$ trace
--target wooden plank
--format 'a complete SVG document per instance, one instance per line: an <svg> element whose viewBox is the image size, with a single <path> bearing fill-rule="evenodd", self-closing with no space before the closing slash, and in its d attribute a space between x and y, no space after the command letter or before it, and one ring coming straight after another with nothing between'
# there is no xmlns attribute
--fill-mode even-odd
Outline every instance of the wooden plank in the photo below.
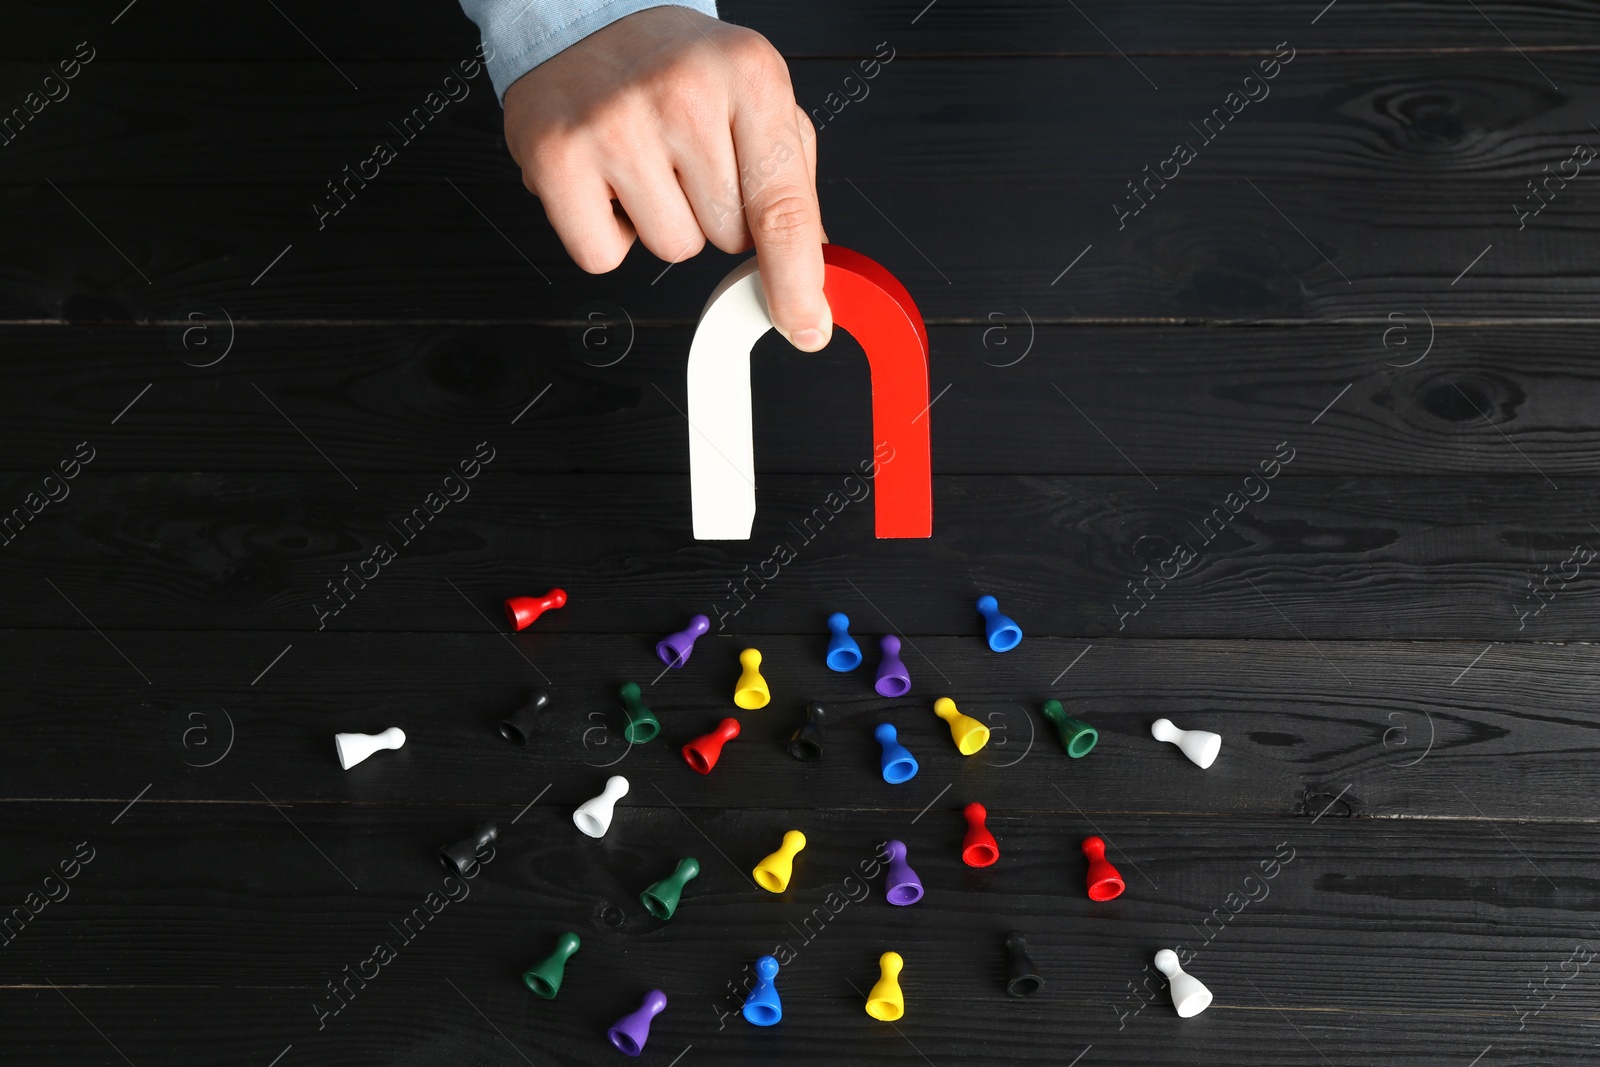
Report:
<svg viewBox="0 0 1600 1067"><path fill-rule="evenodd" d="M1600 436L1587 423L1600 398L1588 329L1576 326L1446 327L1415 311L1363 325L1226 329L1034 325L1015 306L976 323L931 328L934 468L944 474L1132 474L1222 474L1254 469L1284 440L1296 443L1295 475L1549 475L1553 480L1600 473ZM433 471L485 435L503 444L493 464L496 472L685 472L684 369L691 328L628 320L614 307L607 318L561 326L232 326L221 309L148 326L12 327L1 333L10 388L0 399L0 440L13 470L51 470L86 437L97 444L92 469L101 472L210 470L328 473L328 460L293 432L296 425L345 471ZM823 354L801 354L772 336L753 361L758 468L763 474L848 471L866 455L869 381L860 347L844 334ZM0 482L16 497L32 487L20 473Z"/></svg>
<svg viewBox="0 0 1600 1067"><path fill-rule="evenodd" d="M1587 821L1600 819L1588 770L1597 742L1589 695L1598 651L1591 645L1300 641L1288 630L1283 641L1071 641L1033 636L1004 657L986 651L979 635L914 638L904 654L915 684L912 698L885 702L870 689L879 619L859 600L824 605L849 608L869 653L863 669L841 676L822 667L821 611L812 636L706 637L683 672L665 672L652 654L653 634L562 633L596 614L577 593L566 610L511 642L486 633L315 634L13 631L4 636L9 745L0 755L0 778L6 798L94 798L117 809L150 784L150 803L261 799L360 807L383 803L449 806L463 819L513 816L534 798L569 812L619 772L634 783L624 808L676 805L685 810L802 808L825 796L833 810L890 811L960 837L959 807L975 798L1003 811L1085 810L1110 833L1132 814L1199 812L1373 818L1492 816ZM1224 735L1223 756L1204 773L1149 734L1159 716ZM742 714L731 706L737 651L749 642L760 646L774 698L770 708ZM342 773L334 756L334 732L376 732L396 724L407 732L407 745ZM831 710L826 760L814 765L795 763L781 747L813 698ZM684 765L678 748L732 714L743 728L712 775L701 779ZM1095 753L1070 761L1038 709L1052 696L1101 731ZM960 757L930 704L944 694L993 730L989 747L971 759ZM623 746L616 686L632 679L664 726L658 742ZM530 686L549 688L552 710L531 745L517 748L498 737L495 724L523 702ZM892 721L923 767L903 788L882 782L872 727ZM423 622L489 628L447 586ZM68 586L92 618L109 607ZM681 624L681 614L657 613L661 632Z"/></svg>
<svg viewBox="0 0 1600 1067"><path fill-rule="evenodd" d="M1262 33L1299 37L1329 49L1508 49L1507 36L1524 50L1594 47L1600 40L1600 20L1590 3L1490 1L1473 8L1438 0L1396 6L1376 0L1338 0L1337 7L1324 12L1327 0L1267 11L1246 0L1224 0L1208 5L1203 20L1178 0L1156 0L1133 7L1104 0L1082 0L1079 13L1047 0L1012 0L1003 4L974 0L904 0L865 7L845 3L724 1L718 5L721 18L762 31L788 56L866 54L885 35L907 54L1038 54L1042 52L1114 55L1118 46L1130 55L1260 47ZM216 32L213 10L199 0L182 0L127 12L109 28L122 5L63 4L17 14L0 58L47 61L88 33L139 59L189 62L200 54L238 60L302 60L316 57L306 38L333 59L452 59L476 45L476 28L451 4L419 5L397 18L392 8L365 0L326 5L280 3L281 15L267 8L231 11L226 33Z"/></svg>
<svg viewBox="0 0 1600 1067"><path fill-rule="evenodd" d="M1522 855L1480 823L1149 816L1118 827L1113 837L1129 887L1118 901L1098 906L1083 899L1077 841L1089 828L1069 810L1052 818L996 816L1003 858L984 872L962 867L944 833L862 813L723 812L703 817L701 828L733 861L720 857L668 807L640 811L600 843L579 838L561 811L535 807L471 881L447 885L430 852L468 818L464 813L294 805L279 815L261 804L138 806L113 826L79 806L8 805L1 828L10 852L30 861L5 874L7 900L24 895L86 838L94 858L7 946L16 974L49 976L111 1037L144 1032L117 1008L157 990L174 999L241 982L256 992L237 1011L254 1031L278 1034L258 1063L292 1041L304 1056L342 1034L382 1032L412 1048L421 1036L387 1024L404 1015L446 1018L433 1041L477 1040L451 1002L465 997L531 1053L598 1062L597 1035L647 987L665 988L672 1002L655 1037L669 1057L689 1042L730 1058L757 1046L743 1022L725 1019L744 966L755 954L787 948L785 1023L761 1047L801 1057L827 1032L861 1058L901 1055L860 1012L876 953L894 947L907 959L905 1035L960 1062L982 1055L975 1041L942 1029L940 1016L979 1007L1020 1058L1043 1060L1048 1048L1093 1043L1123 1057L1157 1042L1194 1042L1195 1054L1259 1027L1293 1046L1295 1025L1322 1055L1346 1057L1364 1050L1369 1019L1472 1050L1565 1040L1563 1028L1592 1022L1587 971L1537 1016L1526 983L1566 976L1559 964L1596 939L1587 916L1595 886L1575 827L1514 827ZM1201 1022L1179 1026L1155 980L1148 1008L1135 994L1154 948L1181 944L1194 951L1190 966L1218 995ZM737 865L795 818L815 829L790 890L777 898L746 883ZM890 912L869 862L888 834L905 835L928 894L912 909ZM537 1002L515 978L565 928L585 939L555 1004ZM704 865L670 924L651 921L634 900L636 892L687 851ZM1003 996L1000 936L1020 927L1047 985L1037 1000L1016 1004ZM355 971L381 941L396 953L335 1015L325 983ZM446 888L455 896L426 921L400 922ZM43 1009L73 1017L47 988L35 1002Z"/></svg>
<svg viewBox="0 0 1600 1067"><path fill-rule="evenodd" d="M1204 477L1166 478L1156 487L1138 477L936 476L934 538L875 541L867 486L854 474L761 476L755 534L749 542L691 542L685 477L657 475L534 475L483 473L445 500L444 463L435 475L363 474L352 484L331 468L322 475L80 473L69 498L46 509L8 545L0 562L0 626L80 628L83 619L43 582L47 576L106 629L216 627L241 630L474 630L505 596L560 585L579 598L556 625L591 632L637 632L644 617L675 628L698 610L735 633L813 633L828 610L869 600L909 633L971 633L973 599L991 592L1037 635L1350 639L1587 640L1596 624L1593 565L1579 546L1593 543L1587 481L1565 477L1559 491L1540 478L1302 478L1283 466L1271 483ZM350 606L338 612L329 584L361 569L372 579L339 590ZM1240 493L1271 493L1254 505ZM380 566L382 544L397 557Z"/></svg>

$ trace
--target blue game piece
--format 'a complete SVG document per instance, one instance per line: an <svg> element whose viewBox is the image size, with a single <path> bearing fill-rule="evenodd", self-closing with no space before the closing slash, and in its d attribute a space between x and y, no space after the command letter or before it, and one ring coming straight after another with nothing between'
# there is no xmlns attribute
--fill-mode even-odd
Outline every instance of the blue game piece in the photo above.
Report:
<svg viewBox="0 0 1600 1067"><path fill-rule="evenodd" d="M881 766L883 778L890 784L900 784L909 780L917 774L919 766L916 760L908 750L897 742L897 731L893 725L885 723L875 727L874 735L882 747Z"/></svg>
<svg viewBox="0 0 1600 1067"><path fill-rule="evenodd" d="M831 634L827 647L826 662L829 668L837 672L848 672L859 666L863 658L859 645L848 632L849 619L845 614L836 612L830 615L826 621Z"/></svg>
<svg viewBox="0 0 1600 1067"><path fill-rule="evenodd" d="M908 671L900 658L901 640L895 635L885 635L880 638L881 662L876 674L874 686L877 693L883 697L896 698L906 695L911 690L911 680Z"/></svg>
<svg viewBox="0 0 1600 1067"><path fill-rule="evenodd" d="M756 962L757 983L745 1002L742 1011L748 1022L760 1026L772 1026L782 1019L781 1002L775 986L775 980L779 971L779 962L772 956L761 956Z"/></svg>
<svg viewBox="0 0 1600 1067"><path fill-rule="evenodd" d="M1022 630L1011 618L999 612L998 603L995 597L987 595L979 598L976 607L984 619L987 641L992 651L999 652L1008 652L1019 644L1023 636Z"/></svg>

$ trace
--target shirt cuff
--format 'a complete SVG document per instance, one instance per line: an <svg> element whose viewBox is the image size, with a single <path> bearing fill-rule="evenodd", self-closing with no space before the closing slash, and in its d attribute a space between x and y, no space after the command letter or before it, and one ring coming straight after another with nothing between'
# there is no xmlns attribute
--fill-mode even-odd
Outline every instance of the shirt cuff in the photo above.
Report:
<svg viewBox="0 0 1600 1067"><path fill-rule="evenodd" d="M688 8L713 18L717 17L715 0L459 0L464 11L479 27L487 59L485 65L501 105L507 89L524 74L587 36L628 15L651 8L671 5Z"/></svg>

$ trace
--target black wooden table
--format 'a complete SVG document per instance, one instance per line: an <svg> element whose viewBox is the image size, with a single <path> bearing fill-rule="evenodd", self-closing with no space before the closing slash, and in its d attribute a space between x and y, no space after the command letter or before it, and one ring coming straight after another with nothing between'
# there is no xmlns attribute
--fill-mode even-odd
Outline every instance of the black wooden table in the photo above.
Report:
<svg viewBox="0 0 1600 1067"><path fill-rule="evenodd" d="M1 439L1 1060L23 1064L619 1064L603 1031L654 986L670 996L640 1063L675 1064L1592 1064L1598 1006L1595 717L1600 376L1596 371L1600 5L1570 1L1066 2L725 3L723 14L774 39L817 123L828 234L890 267L916 297L931 334L935 536L875 541L869 502L802 525L871 451L866 361L848 336L809 357L768 336L754 358L760 508L750 542L694 542L690 531L683 361L701 303L735 260L713 252L669 269L638 248L615 274L589 277L569 263L506 154L488 81L405 126L477 43L454 4L110 2L8 10L0 34ZM825 616L847 611L861 636L903 632L914 697L890 702L821 663ZM760 647L774 695L706 779L687 771L676 748L727 713L742 647ZM783 1023L759 1030L735 1015L745 967L785 945ZM444 900L436 850L489 819L503 834L468 894ZM928 895L902 910L857 875L887 837L905 839ZM1185 947L1216 1003L1180 1021L1150 961L1160 947ZM907 1016L891 1027L861 1010L883 950L903 954ZM518 978L567 929L583 938L557 1001L533 998ZM636 894L689 854L703 867L670 923L647 917ZM578 835L570 811L616 772L633 784L604 840ZM747 872L792 827L810 839L784 895L753 889ZM823 763L792 762L780 745L810 698L834 712ZM1086 900L1081 839L1107 837L1128 891L1106 905ZM662 674L652 644L698 611L720 619L683 671ZM929 704L944 693L995 730L988 750L963 760ZM634 679L665 726L656 744L623 746L615 688ZM961 865L962 805L987 804L1003 858L985 871ZM1070 761L1038 712L1051 696L1101 730L1092 756ZM1005 996L1002 937L1024 931L1046 985L1031 1001ZM1225 736L1208 772L1148 734L1160 716ZM908 785L883 783L870 727L887 718L923 763ZM331 735L397 725L409 743L344 772ZM1028 635L1005 656L983 647L973 599L992 592ZM536 685L553 694L543 732L521 749L494 727ZM555 585L572 601L513 637L498 604ZM475 457L479 474L409 535L400 524ZM396 153L373 179L330 193L381 141ZM383 542L395 553L369 581L344 582ZM782 544L795 556L771 580L746 582Z"/></svg>

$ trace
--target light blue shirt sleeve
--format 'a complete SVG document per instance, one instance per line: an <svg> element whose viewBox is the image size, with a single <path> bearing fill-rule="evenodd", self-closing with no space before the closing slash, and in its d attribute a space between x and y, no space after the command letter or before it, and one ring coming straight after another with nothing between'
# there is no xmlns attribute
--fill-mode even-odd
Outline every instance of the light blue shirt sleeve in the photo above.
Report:
<svg viewBox="0 0 1600 1067"><path fill-rule="evenodd" d="M592 33L634 12L661 6L682 6L716 18L715 0L459 0L464 12L478 25L488 59L485 66L501 103L507 90L519 77Z"/></svg>

